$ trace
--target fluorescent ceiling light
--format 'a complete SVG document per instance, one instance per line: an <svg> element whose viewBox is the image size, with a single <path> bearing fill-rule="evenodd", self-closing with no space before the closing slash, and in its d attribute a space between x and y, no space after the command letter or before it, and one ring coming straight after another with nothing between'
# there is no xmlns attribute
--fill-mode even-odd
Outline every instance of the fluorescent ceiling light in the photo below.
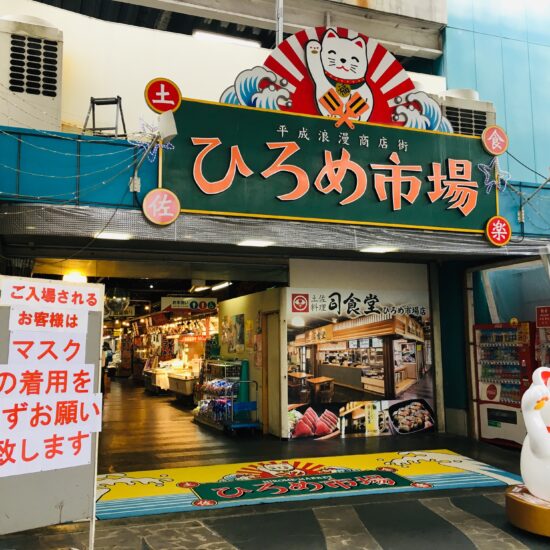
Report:
<svg viewBox="0 0 550 550"><path fill-rule="evenodd" d="M102 231L94 235L96 239L121 240L130 240L132 237L132 235L128 233Z"/></svg>
<svg viewBox="0 0 550 550"><path fill-rule="evenodd" d="M197 286L192 289L192 292L201 292L210 289L210 287L208 286Z"/></svg>
<svg viewBox="0 0 550 550"><path fill-rule="evenodd" d="M212 286L212 291L216 291L227 287L233 284L232 283L232 282L227 281L227 282L220 283L216 285Z"/></svg>
<svg viewBox="0 0 550 550"><path fill-rule="evenodd" d="M360 252L367 253L386 253L395 252L399 250L397 247L383 246L370 246L372 247L368 247L360 249Z"/></svg>
<svg viewBox="0 0 550 550"><path fill-rule="evenodd" d="M211 32L205 31L197 30L192 33L192 36L195 38L201 40L231 44L250 47L259 48L261 47L261 43L259 41L248 39L235 37L218 33Z"/></svg>
<svg viewBox="0 0 550 550"><path fill-rule="evenodd" d="M87 283L87 277L81 273L77 271L74 271L67 274L63 275L63 281L67 282L78 283Z"/></svg>
<svg viewBox="0 0 550 550"><path fill-rule="evenodd" d="M296 316L291 319L291 325L295 327L304 327L305 325L305 321L302 317Z"/></svg>
<svg viewBox="0 0 550 550"><path fill-rule="evenodd" d="M271 241L255 239L251 239L247 240L244 240L238 243L238 246L259 247L265 247L272 246L276 243L272 241Z"/></svg>

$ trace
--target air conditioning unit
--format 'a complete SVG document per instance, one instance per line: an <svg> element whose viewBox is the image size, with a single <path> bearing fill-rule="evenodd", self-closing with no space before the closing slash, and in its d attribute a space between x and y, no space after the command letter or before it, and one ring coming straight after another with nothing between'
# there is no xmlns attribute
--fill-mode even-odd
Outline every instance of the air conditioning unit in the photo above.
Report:
<svg viewBox="0 0 550 550"><path fill-rule="evenodd" d="M32 16L5 16L0 18L0 125L47 130L61 130L61 87L63 36L62 31L46 21Z"/></svg>
<svg viewBox="0 0 550 550"><path fill-rule="evenodd" d="M476 136L481 136L484 129L488 126L496 124L496 111L493 103L479 100L479 94L473 90L449 90L440 95L431 96L437 101L441 108L443 116L447 118L452 126L454 133Z"/></svg>

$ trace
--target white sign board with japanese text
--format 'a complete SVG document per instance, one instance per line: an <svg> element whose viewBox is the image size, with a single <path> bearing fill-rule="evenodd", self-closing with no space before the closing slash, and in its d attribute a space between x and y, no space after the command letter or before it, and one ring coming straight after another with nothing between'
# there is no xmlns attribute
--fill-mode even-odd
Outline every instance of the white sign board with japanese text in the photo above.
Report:
<svg viewBox="0 0 550 550"><path fill-rule="evenodd" d="M0 341L6 344L0 352L0 484L0 493L14 495L0 504L0 534L41 526L92 517L97 440L97 433L101 430L102 396L99 392L102 324L104 290L103 285L70 283L51 280L0 276ZM32 513L28 511L28 501L33 501Z"/></svg>
<svg viewBox="0 0 550 550"><path fill-rule="evenodd" d="M31 279L15 277L0 277L0 304L14 306L33 306L78 309L82 311L103 311L104 285L91 284L71 283L59 281L39 279Z"/></svg>
<svg viewBox="0 0 550 550"><path fill-rule="evenodd" d="M203 311L214 310L217 306L217 298L205 297L185 297L170 296L161 298L161 310L164 311L168 309L175 310L180 309L184 309L199 313Z"/></svg>

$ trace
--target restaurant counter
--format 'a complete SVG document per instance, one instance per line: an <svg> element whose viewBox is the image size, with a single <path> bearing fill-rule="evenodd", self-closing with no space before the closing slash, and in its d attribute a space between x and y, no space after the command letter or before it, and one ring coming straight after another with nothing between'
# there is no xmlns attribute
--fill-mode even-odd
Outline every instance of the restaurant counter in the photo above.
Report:
<svg viewBox="0 0 550 550"><path fill-rule="evenodd" d="M361 380L362 375L362 371L361 367L353 367L349 366L345 367L337 365L323 363L318 366L318 376L321 376L333 378L336 384L346 386L357 388L359 390L363 390L363 384Z"/></svg>

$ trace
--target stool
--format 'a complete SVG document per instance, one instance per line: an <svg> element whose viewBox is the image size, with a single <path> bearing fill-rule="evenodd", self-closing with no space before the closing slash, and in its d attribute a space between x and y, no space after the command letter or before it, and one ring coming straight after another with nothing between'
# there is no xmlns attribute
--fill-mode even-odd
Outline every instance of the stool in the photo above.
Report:
<svg viewBox="0 0 550 550"><path fill-rule="evenodd" d="M323 403L327 403L331 402L334 396L334 382L328 382L321 385L318 391L318 396L319 402Z"/></svg>
<svg viewBox="0 0 550 550"><path fill-rule="evenodd" d="M307 403L310 401L311 395L311 390L306 388L302 388L299 393L299 397L298 399L299 403Z"/></svg>

